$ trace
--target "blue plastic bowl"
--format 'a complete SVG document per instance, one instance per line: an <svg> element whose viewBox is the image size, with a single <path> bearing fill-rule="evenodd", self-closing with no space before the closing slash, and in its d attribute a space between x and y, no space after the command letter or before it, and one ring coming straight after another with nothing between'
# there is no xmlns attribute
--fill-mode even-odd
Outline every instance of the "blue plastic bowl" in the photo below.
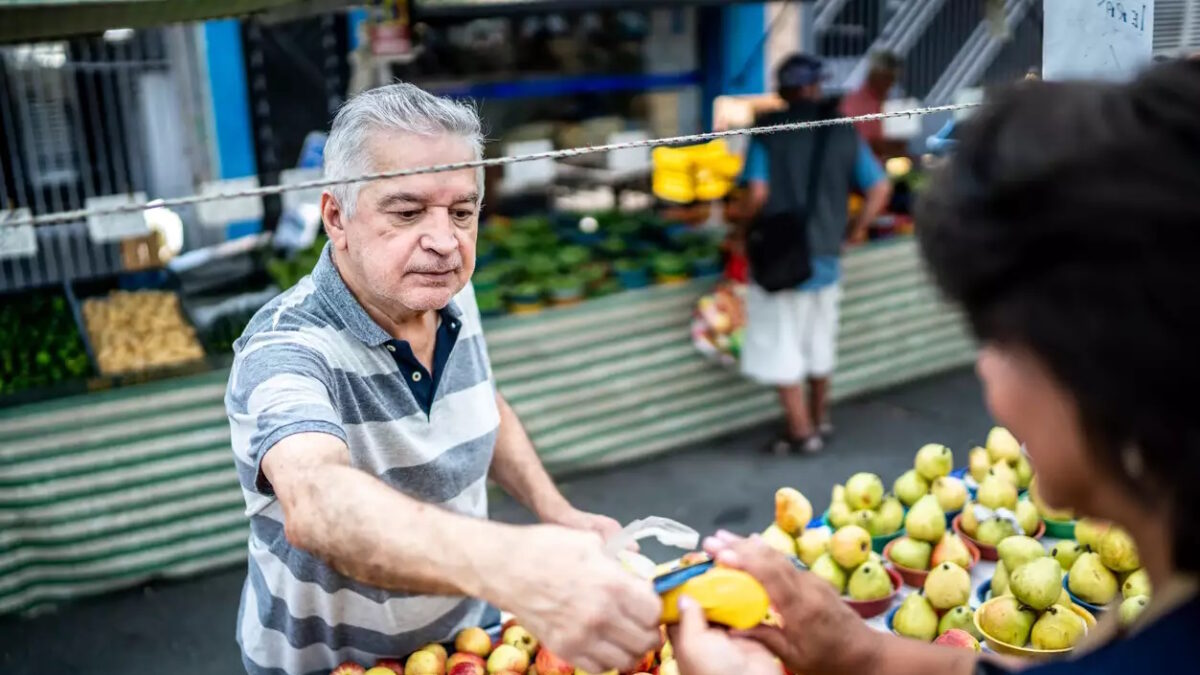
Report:
<svg viewBox="0 0 1200 675"><path fill-rule="evenodd" d="M990 595L992 580L989 578L981 583L977 588L975 595L978 605L980 605L990 599Z"/></svg>
<svg viewBox="0 0 1200 675"><path fill-rule="evenodd" d="M899 635L895 630L893 624L893 619L899 608L899 605L894 606L887 613L885 617L885 625L888 631L894 634Z"/></svg>
<svg viewBox="0 0 1200 675"><path fill-rule="evenodd" d="M1068 594L1072 601L1095 615L1103 613L1107 610L1107 606L1101 606L1086 602L1073 594L1069 588L1069 573L1063 577L1062 584L1063 588L1067 590Z"/></svg>

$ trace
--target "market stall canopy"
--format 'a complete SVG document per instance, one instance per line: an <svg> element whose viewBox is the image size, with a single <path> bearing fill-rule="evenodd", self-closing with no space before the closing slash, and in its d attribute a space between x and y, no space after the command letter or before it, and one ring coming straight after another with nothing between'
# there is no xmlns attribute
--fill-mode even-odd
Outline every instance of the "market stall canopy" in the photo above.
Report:
<svg viewBox="0 0 1200 675"><path fill-rule="evenodd" d="M151 0L0 0L0 42L15 42L53 39L98 32L115 28L140 28L171 23L239 16L254 13L263 13L276 18L291 18L363 3L350 0L205 0L201 1Z"/></svg>

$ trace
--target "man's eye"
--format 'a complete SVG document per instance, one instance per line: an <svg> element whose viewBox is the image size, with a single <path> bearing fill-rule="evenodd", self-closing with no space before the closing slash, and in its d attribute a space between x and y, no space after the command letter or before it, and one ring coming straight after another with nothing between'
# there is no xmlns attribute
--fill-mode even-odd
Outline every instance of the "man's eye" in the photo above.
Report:
<svg viewBox="0 0 1200 675"><path fill-rule="evenodd" d="M412 220L417 218L421 214L421 210L405 210L403 211L396 212L396 215L402 219L407 220Z"/></svg>
<svg viewBox="0 0 1200 675"><path fill-rule="evenodd" d="M471 218L474 214L474 210L455 210L454 213L454 218L461 220L466 220Z"/></svg>

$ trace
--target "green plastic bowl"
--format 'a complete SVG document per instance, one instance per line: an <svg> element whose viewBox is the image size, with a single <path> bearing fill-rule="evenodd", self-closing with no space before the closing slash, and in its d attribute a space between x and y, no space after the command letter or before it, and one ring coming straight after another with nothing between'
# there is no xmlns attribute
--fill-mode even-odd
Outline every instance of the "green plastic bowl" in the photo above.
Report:
<svg viewBox="0 0 1200 675"><path fill-rule="evenodd" d="M1045 524L1045 536L1053 538L1070 540L1075 538L1075 521L1060 521L1048 519L1043 519Z"/></svg>
<svg viewBox="0 0 1200 675"><path fill-rule="evenodd" d="M893 533L882 535L872 536L872 547L875 553L882 555L884 548L892 541L904 535L906 530L902 527ZM828 519L828 509L822 515L820 519L821 523L832 531L836 529L832 525Z"/></svg>

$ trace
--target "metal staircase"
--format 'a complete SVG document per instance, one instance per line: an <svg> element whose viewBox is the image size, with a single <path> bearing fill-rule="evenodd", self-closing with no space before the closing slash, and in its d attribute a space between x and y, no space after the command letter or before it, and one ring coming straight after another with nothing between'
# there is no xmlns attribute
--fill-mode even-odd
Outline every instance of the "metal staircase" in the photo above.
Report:
<svg viewBox="0 0 1200 675"><path fill-rule="evenodd" d="M948 103L959 89L976 84L1006 44L1006 37L1014 32L1036 0L1006 0L1004 10L1005 33L998 36L994 26L987 20L981 20L925 97L926 105L942 105Z"/></svg>

